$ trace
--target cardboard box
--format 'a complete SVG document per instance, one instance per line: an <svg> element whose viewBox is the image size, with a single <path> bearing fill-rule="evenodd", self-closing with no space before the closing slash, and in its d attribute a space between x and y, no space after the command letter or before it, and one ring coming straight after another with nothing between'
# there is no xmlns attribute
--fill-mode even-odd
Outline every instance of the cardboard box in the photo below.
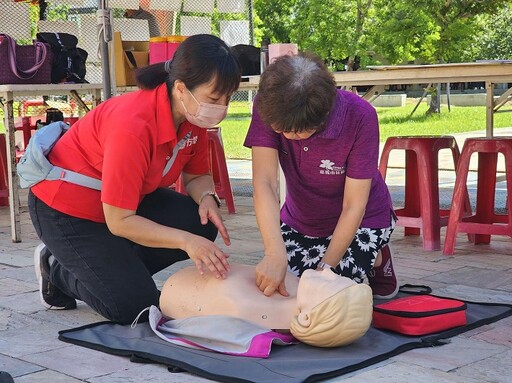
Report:
<svg viewBox="0 0 512 383"><path fill-rule="evenodd" d="M113 45L115 69L116 86L132 86L136 85L135 74L135 69L149 65L149 41L123 41L121 37L121 32L114 32ZM129 59L133 58L134 63Z"/></svg>

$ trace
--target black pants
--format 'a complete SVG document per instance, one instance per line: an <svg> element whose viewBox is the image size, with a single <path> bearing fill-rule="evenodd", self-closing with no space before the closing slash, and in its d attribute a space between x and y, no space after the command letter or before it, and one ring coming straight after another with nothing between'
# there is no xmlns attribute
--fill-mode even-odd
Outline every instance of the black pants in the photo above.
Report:
<svg viewBox="0 0 512 383"><path fill-rule="evenodd" d="M142 246L112 234L105 224L74 217L60 212L48 206L30 192L29 197L29 209L32 222L39 237L55 257L55 261L51 266L50 281L69 296L85 302L96 311L108 319L123 324L131 323L141 310L151 305L158 306L160 293L152 279L152 275L178 261L188 259L188 255L180 249L151 248ZM214 241L217 235L217 228L210 222L206 226L200 223L197 204L189 197L168 189L161 188L145 197L137 210L138 214L160 224L190 232Z"/></svg>

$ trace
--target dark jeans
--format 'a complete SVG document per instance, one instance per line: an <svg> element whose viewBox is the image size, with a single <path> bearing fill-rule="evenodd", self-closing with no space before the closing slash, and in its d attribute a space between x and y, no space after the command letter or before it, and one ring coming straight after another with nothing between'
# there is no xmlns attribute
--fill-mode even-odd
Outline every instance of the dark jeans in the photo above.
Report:
<svg viewBox="0 0 512 383"><path fill-rule="evenodd" d="M141 310L151 305L158 306L160 293L155 284L152 275L176 262L188 259L188 255L184 251L177 249L151 248L139 245L126 239L113 235L105 224L74 217L60 212L48 206L30 192L29 197L29 209L32 222L39 237L55 257L51 269L50 278L51 282L69 296L85 302L96 311L110 320L125 324L131 323ZM146 196L137 210L138 214L160 224L190 232L214 241L218 232L216 228L210 221L206 226L200 223L197 204L189 197L168 189L161 188Z"/></svg>

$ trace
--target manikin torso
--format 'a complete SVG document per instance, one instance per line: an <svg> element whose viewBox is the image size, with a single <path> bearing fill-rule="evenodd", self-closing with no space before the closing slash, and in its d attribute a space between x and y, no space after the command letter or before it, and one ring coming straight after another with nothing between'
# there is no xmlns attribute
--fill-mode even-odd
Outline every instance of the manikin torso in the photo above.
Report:
<svg viewBox="0 0 512 383"><path fill-rule="evenodd" d="M195 267L187 267L170 276L164 285L160 299L160 309L165 316L177 319L187 318L192 316L215 315L227 315L249 320L270 329L288 329L291 318L296 312L296 297L299 279L291 273L287 273L286 280L286 287L291 296L285 297L279 294L274 294L270 297L266 297L257 287L255 281L255 270L254 266L238 264L230 264L231 270L226 279L216 279L208 270L201 276Z"/></svg>
<svg viewBox="0 0 512 383"><path fill-rule="evenodd" d="M356 283L346 278L341 278L329 270L308 272L304 274L300 281L301 297L300 302L297 301L297 292L299 288L299 279L291 273L287 273L285 281L289 297L285 297L276 292L270 297L265 296L257 287L255 281L255 267L251 265L235 264L231 263L231 270L226 279L217 279L207 270L202 277L194 266L185 268L172 275L166 282L162 290L160 301L160 310L167 317L177 319L187 318L193 316L216 315L228 315L248 320L270 329L281 330L286 330L290 328L291 319L301 311L308 312L315 306L343 289Z"/></svg>

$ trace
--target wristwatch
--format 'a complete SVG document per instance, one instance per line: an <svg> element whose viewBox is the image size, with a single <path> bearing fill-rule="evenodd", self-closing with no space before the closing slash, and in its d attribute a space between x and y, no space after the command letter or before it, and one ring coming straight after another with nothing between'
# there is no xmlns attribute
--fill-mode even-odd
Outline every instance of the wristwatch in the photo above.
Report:
<svg viewBox="0 0 512 383"><path fill-rule="evenodd" d="M333 269L334 267L328 264L323 262L324 261L320 261L317 266L317 268L325 269L328 268Z"/></svg>
<svg viewBox="0 0 512 383"><path fill-rule="evenodd" d="M212 196L215 201L218 207L220 208L221 204L221 200L220 199L215 191L207 191L203 193L199 199L199 204L201 204L202 200L207 196Z"/></svg>

